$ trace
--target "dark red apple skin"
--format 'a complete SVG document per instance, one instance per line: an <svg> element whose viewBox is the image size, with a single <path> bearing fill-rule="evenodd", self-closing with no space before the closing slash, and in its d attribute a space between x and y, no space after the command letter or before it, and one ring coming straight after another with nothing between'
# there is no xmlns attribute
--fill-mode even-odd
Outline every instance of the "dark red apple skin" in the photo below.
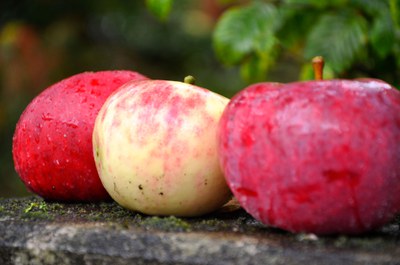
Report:
<svg viewBox="0 0 400 265"><path fill-rule="evenodd" d="M130 71L102 71L98 72L87 72L75 75L50 86L41 93L26 107L17 124L13 139L13 146L12 150L15 168L21 179L28 189L47 200L62 201L95 201L106 200L110 198L108 194L102 185L95 166L92 148L92 135L95 119L101 107L110 94L122 85L132 80L143 80L147 78L138 73Z"/></svg>
<svg viewBox="0 0 400 265"><path fill-rule="evenodd" d="M268 83L254 85L242 91L232 98L221 118L219 130L219 149L220 163L229 185L235 196L246 211L265 224L296 233L300 232L320 234L359 234L379 227L392 219L400 210L400 92L382 81L364 79L359 81L339 80L299 82L273 87Z"/></svg>

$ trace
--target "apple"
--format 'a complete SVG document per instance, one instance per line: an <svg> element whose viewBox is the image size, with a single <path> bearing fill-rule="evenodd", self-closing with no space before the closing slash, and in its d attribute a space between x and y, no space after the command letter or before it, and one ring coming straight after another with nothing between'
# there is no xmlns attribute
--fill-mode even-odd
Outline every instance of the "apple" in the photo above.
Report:
<svg viewBox="0 0 400 265"><path fill-rule="evenodd" d="M251 85L234 96L226 108L221 118L218 133L219 152L220 162L228 184L234 195L245 210L264 224L296 233L335 234L359 234L379 227L392 219L400 210L400 92L382 80L369 79L353 80L322 80L322 70L323 62L320 57L314 60L317 80L285 84L263 83Z"/></svg>
<svg viewBox="0 0 400 265"><path fill-rule="evenodd" d="M151 215L199 216L213 211L219 208L231 198L231 193L220 168L217 153L217 128L220 117L229 100L220 95L195 85L176 81L158 80L146 80L144 81L127 83L109 98L102 107L96 120L93 135L93 150L97 168L102 183L113 199L122 206L129 209Z"/></svg>
<svg viewBox="0 0 400 265"><path fill-rule="evenodd" d="M97 173L92 152L92 134L95 118L102 105L110 94L126 82L133 80L142 80L147 78L140 74L130 71L102 71L98 72L86 72L69 77L49 87L32 100L23 112L17 124L14 135L12 149L15 169L26 186L29 190L48 200L65 201L94 201L110 199L109 195L103 187Z"/></svg>

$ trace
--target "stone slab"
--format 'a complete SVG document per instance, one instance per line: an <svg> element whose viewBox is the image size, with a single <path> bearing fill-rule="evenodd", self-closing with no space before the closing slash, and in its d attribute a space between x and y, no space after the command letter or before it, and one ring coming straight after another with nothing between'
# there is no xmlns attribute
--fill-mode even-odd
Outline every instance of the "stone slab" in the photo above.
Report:
<svg viewBox="0 0 400 265"><path fill-rule="evenodd" d="M158 217L144 215L125 210L113 202L78 204L67 204L46 202L37 197L12 199L0 199L0 264L114 264L216 264L274 264L301 264L342 265L353 264L400 265L400 217L378 230L359 236L335 236L319 237L311 234L293 234L265 226L255 220L241 209L235 210L225 208L214 214L196 218Z"/></svg>

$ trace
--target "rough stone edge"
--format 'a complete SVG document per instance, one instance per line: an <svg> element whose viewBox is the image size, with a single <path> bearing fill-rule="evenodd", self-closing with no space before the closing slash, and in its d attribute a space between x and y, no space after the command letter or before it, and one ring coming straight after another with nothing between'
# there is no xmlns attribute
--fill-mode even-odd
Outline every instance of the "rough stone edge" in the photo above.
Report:
<svg viewBox="0 0 400 265"><path fill-rule="evenodd" d="M215 233L201 233L197 232L185 233L151 232L130 229L128 230L113 229L102 224L75 224L71 225L47 224L42 225L19 222L0 222L0 264L114 264L210 264L220 265L231 264L269 264L273 265L288 264L320 264L325 265L342 264L381 264L400 265L400 253L372 253L357 251L345 250L338 252L323 248L306 247L302 248L283 247L265 238L257 238L249 236Z"/></svg>

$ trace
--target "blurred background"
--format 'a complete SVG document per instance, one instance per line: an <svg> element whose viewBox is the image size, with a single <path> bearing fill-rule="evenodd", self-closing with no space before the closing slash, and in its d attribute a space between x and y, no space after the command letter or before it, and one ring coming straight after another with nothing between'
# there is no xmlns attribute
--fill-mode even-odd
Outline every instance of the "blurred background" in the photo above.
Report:
<svg viewBox="0 0 400 265"><path fill-rule="evenodd" d="M154 79L182 80L188 73L196 77L196 84L230 97L250 83L261 81L272 81L287 82L313 78L309 60L313 55L324 55L327 61L326 76L330 78L352 78L362 76L380 78L396 86L400 84L399 4L397 0L335 0L331 1L309 0L289 0L283 1L209 0L164 1L170 4L171 9L161 15L153 8L163 1L49 0L2 0L0 6L0 197L15 197L29 194L14 171L11 150L13 133L20 114L32 99L51 84L80 72L116 69L131 69Z"/></svg>

